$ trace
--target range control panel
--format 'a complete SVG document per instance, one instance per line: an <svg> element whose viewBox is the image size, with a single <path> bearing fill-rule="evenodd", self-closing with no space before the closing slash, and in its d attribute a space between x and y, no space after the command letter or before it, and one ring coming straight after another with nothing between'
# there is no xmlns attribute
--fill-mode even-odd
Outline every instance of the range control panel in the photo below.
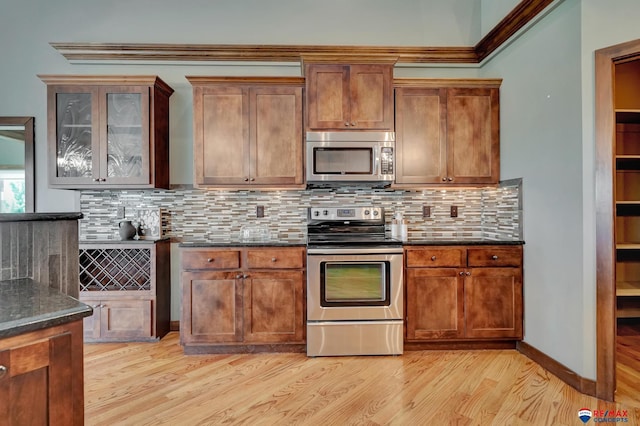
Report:
<svg viewBox="0 0 640 426"><path fill-rule="evenodd" d="M367 206L363 207L357 206L359 207L313 207L309 208L309 220L335 221L356 220L360 221L365 220L379 221L384 219L384 209L381 207L377 207Z"/></svg>

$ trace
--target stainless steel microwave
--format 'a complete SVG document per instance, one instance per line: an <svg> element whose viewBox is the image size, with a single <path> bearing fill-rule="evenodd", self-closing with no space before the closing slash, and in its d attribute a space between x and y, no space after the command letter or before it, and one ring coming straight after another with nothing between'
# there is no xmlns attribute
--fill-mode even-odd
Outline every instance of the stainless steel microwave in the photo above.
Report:
<svg viewBox="0 0 640 426"><path fill-rule="evenodd" d="M343 182L347 183L366 182L389 184L393 182L395 174L395 132L366 131L347 131L343 132L306 132L306 180L308 184L325 184L333 182Z"/></svg>

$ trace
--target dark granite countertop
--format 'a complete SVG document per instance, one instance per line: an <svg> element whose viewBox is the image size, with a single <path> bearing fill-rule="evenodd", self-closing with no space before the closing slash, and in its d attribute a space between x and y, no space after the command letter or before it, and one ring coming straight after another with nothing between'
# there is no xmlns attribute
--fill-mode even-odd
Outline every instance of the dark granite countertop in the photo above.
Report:
<svg viewBox="0 0 640 426"><path fill-rule="evenodd" d="M306 246L306 240L276 240L254 241L249 241L233 240L212 241L184 241L179 244L179 247L187 248L190 247L235 247L289 247Z"/></svg>
<svg viewBox="0 0 640 426"><path fill-rule="evenodd" d="M24 333L63 324L81 319L92 314L92 308L69 296L64 295L57 290L40 284L28 278L0 281L0 338L5 338Z"/></svg>
<svg viewBox="0 0 640 426"><path fill-rule="evenodd" d="M433 246L438 245L446 246L455 245L524 245L524 240L501 240L478 238L443 238L423 238L425 239L417 238L402 242L404 246L408 246L429 245Z"/></svg>
<svg viewBox="0 0 640 426"><path fill-rule="evenodd" d="M79 242L80 245L89 244L97 244L101 245L105 244L109 245L114 244L137 245L154 244L161 241L165 241L169 240L168 236L167 238L151 239L140 239L136 240L134 239L130 240L110 239L80 239Z"/></svg>
<svg viewBox="0 0 640 426"><path fill-rule="evenodd" d="M83 218L83 214L79 212L70 212L66 213L63 212L59 213L8 213L0 214L0 222L13 222L36 221L45 221L68 220L75 220Z"/></svg>

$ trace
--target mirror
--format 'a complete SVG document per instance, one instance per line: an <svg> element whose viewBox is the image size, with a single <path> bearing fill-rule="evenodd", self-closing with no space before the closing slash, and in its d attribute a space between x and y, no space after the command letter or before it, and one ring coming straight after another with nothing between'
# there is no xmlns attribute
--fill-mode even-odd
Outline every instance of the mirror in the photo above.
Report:
<svg viewBox="0 0 640 426"><path fill-rule="evenodd" d="M22 213L35 211L34 192L34 117L0 117L0 213Z"/></svg>

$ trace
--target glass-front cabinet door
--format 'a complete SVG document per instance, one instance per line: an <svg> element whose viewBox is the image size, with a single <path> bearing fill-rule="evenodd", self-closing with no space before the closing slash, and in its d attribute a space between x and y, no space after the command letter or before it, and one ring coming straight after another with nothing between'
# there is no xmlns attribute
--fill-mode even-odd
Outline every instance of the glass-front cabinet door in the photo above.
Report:
<svg viewBox="0 0 640 426"><path fill-rule="evenodd" d="M101 181L108 181L112 184L144 184L150 182L149 161L149 117L148 110L145 106L149 104L148 88L142 87L116 87L102 89L100 95L106 107L101 122L101 136L102 142L100 146L101 152L100 159Z"/></svg>
<svg viewBox="0 0 640 426"><path fill-rule="evenodd" d="M98 160L99 134L98 125L99 121L98 90L94 88L80 88L70 87L56 91L55 97L49 100L55 102L54 108L56 112L55 123L56 135L55 162L50 169L55 180L60 183L69 183L88 184L99 181L99 164Z"/></svg>

